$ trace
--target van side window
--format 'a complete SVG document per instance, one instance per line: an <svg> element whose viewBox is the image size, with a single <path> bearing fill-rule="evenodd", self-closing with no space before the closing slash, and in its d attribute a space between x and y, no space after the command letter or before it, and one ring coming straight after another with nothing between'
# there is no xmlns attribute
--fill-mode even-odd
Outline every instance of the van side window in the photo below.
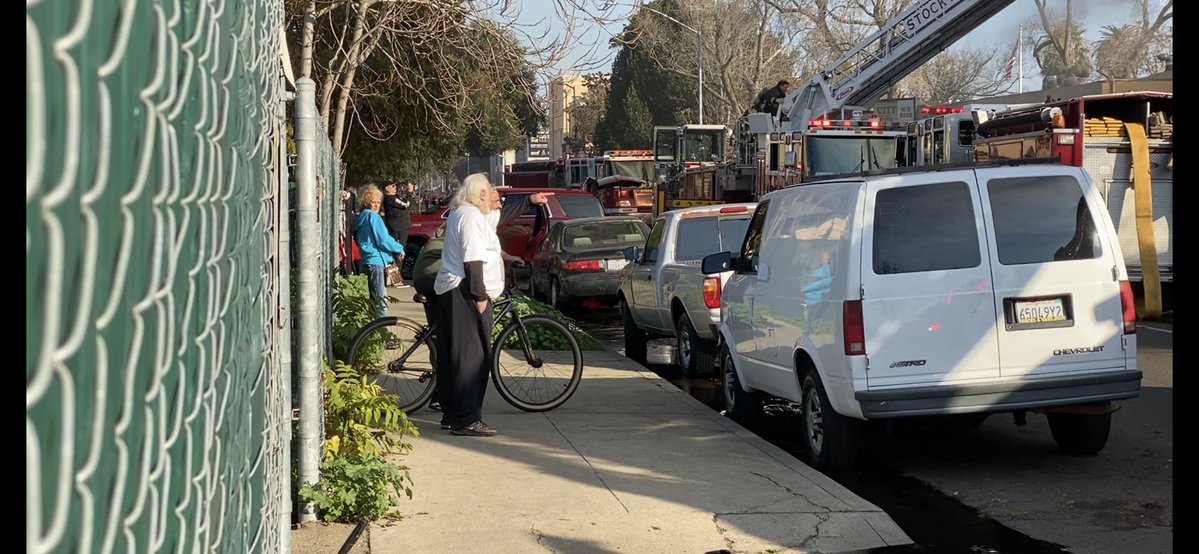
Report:
<svg viewBox="0 0 1199 554"><path fill-rule="evenodd" d="M738 263L740 271L756 272L756 259L759 254L763 235L765 228L765 223L770 201L759 202L746 230L745 237L741 249L740 262Z"/></svg>
<svg viewBox="0 0 1199 554"><path fill-rule="evenodd" d="M978 267L981 260L975 213L971 198L970 186L964 182L952 182L880 190L876 196L873 234L873 270L877 275L956 269Z"/></svg>
<svg viewBox="0 0 1199 554"><path fill-rule="evenodd" d="M994 231L999 261L1005 265L1012 265L1083 259L1093 259L1103 255L1095 222L1090 212L1078 181L1072 176L991 179L987 185L988 196L994 219Z"/></svg>

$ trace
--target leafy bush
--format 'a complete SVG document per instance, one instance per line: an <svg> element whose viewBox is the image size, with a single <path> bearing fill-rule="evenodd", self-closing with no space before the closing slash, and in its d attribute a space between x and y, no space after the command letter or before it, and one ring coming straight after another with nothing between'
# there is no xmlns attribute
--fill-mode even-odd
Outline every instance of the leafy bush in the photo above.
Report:
<svg viewBox="0 0 1199 554"><path fill-rule="evenodd" d="M524 316L537 314L548 316L564 324L574 336L582 351L594 351L603 350L602 344L595 338L578 326L576 322L551 306L524 295L516 295L511 298L516 306L515 313L519 316ZM567 349L567 344L546 344L542 342L548 337L558 337L558 334L548 334L542 329L533 329L530 337L533 342L533 348L547 350ZM494 341L507 323L508 317L492 330L491 340Z"/></svg>
<svg viewBox="0 0 1199 554"><path fill-rule="evenodd" d="M403 441L404 436L419 436L419 431L399 408L395 395L382 394L382 389L368 376L341 362L336 362L336 369L326 369L324 406L326 435L324 446L325 461L321 468L319 481L315 484L306 484L299 490L300 498L316 504L319 516L325 521L352 522L362 518L377 519L398 503L400 493L412 498L411 479L406 469L384 459L383 454L410 451L411 444Z"/></svg>
<svg viewBox="0 0 1199 554"><path fill-rule="evenodd" d="M369 283L367 275L354 275L346 276L336 275L333 293L333 357L339 360L348 361L350 343L357 332L367 324L374 320L379 300L372 297L369 290ZM375 345L368 345L359 352L360 357L366 358L367 365L375 365L382 353L382 344L381 340Z"/></svg>
<svg viewBox="0 0 1199 554"><path fill-rule="evenodd" d="M334 456L321 465L320 480L315 486L306 483L298 492L302 499L314 503L322 520L333 522L355 522L363 518L374 520L386 515L392 506L398 505L400 493L412 498L411 479L407 469L399 467L376 454L360 452L347 456Z"/></svg>
<svg viewBox="0 0 1199 554"><path fill-rule="evenodd" d="M405 435L419 436L419 431L398 406L398 399L393 395L382 393L382 388L371 380L370 376L359 373L356 369L338 361L335 370L327 369L325 373L325 450L326 456L338 457L396 452L404 453L412 446L402 440Z"/></svg>

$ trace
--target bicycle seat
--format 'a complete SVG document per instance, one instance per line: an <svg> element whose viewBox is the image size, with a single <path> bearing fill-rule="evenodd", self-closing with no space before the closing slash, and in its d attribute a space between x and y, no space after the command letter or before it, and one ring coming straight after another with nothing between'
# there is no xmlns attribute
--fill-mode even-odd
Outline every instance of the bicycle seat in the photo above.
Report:
<svg viewBox="0 0 1199 554"><path fill-rule="evenodd" d="M423 304L428 302L427 297L420 293L416 293L413 298L414 302Z"/></svg>

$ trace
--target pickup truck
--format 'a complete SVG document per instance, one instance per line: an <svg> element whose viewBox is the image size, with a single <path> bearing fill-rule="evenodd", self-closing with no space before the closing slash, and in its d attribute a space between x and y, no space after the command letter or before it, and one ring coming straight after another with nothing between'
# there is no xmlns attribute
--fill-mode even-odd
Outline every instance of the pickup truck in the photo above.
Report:
<svg viewBox="0 0 1199 554"><path fill-rule="evenodd" d="M701 272L700 263L705 256L726 250L738 251L757 203L737 203L672 210L661 215L656 219L644 248L630 247L624 251L629 263L622 272L618 300L624 323L625 356L645 365L648 339L663 337L676 339L677 361L686 376L710 373L714 367L718 324L721 320L721 289L731 272L708 277Z"/></svg>

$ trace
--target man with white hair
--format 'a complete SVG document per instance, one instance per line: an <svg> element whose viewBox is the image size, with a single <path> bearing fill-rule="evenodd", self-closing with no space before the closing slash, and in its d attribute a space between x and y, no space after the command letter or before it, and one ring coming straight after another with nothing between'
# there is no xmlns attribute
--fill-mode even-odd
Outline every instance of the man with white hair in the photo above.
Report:
<svg viewBox="0 0 1199 554"><path fill-rule="evenodd" d="M436 295L438 372L449 371L443 378L449 389L442 391L443 425L447 423L452 434L470 436L494 436L498 432L482 421L482 408L488 382L491 332L493 326L492 301L504 292L505 279L501 245L492 220L493 188L484 173L469 175L451 199L440 268L433 285Z"/></svg>

